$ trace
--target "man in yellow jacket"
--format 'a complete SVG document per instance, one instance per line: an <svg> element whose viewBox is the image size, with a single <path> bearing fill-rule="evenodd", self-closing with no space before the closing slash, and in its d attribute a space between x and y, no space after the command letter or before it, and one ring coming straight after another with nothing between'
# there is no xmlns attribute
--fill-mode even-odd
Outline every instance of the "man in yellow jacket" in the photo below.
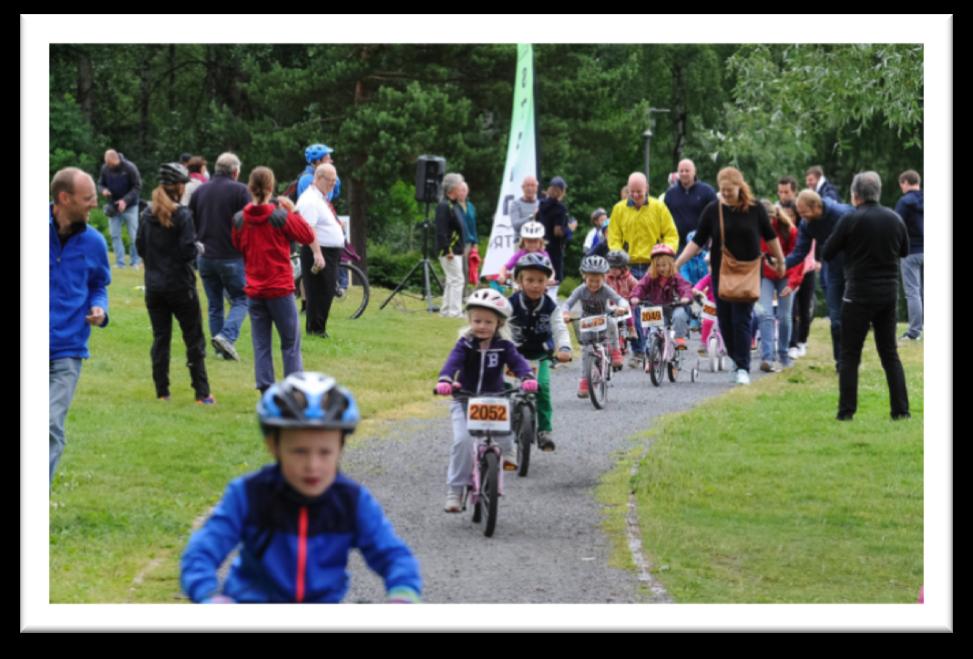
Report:
<svg viewBox="0 0 973 659"><path fill-rule="evenodd" d="M609 250L622 250L624 242L628 244L631 273L637 278L642 278L650 265L652 248L660 242L667 244L675 251L679 248L679 235L671 213L663 202L648 196L648 183L644 174L636 172L629 177L629 199L620 201L613 207L606 235Z"/></svg>
<svg viewBox="0 0 973 659"><path fill-rule="evenodd" d="M631 175L628 182L629 198L619 202L613 207L606 235L609 250L621 250L626 242L630 259L630 271L637 279L641 279L648 270L653 247L660 242L667 244L676 252L679 246L679 234L671 213L663 201L648 197L648 181L644 174L637 172ZM640 323L636 321L635 326L638 339L632 364L644 348L644 340Z"/></svg>

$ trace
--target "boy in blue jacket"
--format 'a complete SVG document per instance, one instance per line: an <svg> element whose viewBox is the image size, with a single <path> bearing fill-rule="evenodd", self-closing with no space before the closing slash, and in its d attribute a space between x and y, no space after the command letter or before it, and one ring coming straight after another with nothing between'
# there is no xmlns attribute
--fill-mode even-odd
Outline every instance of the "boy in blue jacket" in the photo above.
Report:
<svg viewBox="0 0 973 659"><path fill-rule="evenodd" d="M369 491L337 471L346 435L354 431L360 416L353 395L329 377L319 373L295 373L266 390L257 407L261 430L276 464L232 481L207 523L192 536L181 560L181 586L192 601L207 603L339 603L348 591L347 560L352 548L360 549L369 567L383 578L389 602L419 602L421 582L417 560L395 531ZM220 592L216 572L227 555L239 544L243 545Z"/></svg>

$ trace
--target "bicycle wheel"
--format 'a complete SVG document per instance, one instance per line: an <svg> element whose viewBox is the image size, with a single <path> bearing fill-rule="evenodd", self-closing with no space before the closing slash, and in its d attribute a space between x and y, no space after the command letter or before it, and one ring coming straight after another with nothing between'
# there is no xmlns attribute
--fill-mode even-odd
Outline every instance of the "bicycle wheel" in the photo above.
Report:
<svg viewBox="0 0 973 659"><path fill-rule="evenodd" d="M667 362L667 367L668 375L670 382L675 383L678 373L680 369L679 360L678 354L676 354L671 361Z"/></svg>
<svg viewBox="0 0 973 659"><path fill-rule="evenodd" d="M481 464L481 495L480 500L486 511L486 524L484 530L484 535L489 538L493 535L497 521L499 490L499 467L497 455L491 451L486 454Z"/></svg>
<svg viewBox="0 0 973 659"><path fill-rule="evenodd" d="M517 437L517 452L519 468L518 473L518 477L527 477L530 460L531 446L536 440L536 428L534 411L530 404L522 403L519 408L519 423Z"/></svg>
<svg viewBox="0 0 973 659"><path fill-rule="evenodd" d="M347 288L341 289L339 284L338 294L335 295L332 305L332 311L349 318L354 319L359 318L363 313L369 302L370 287L367 277L356 264L343 262L339 267L339 283L341 279L341 275L345 276L348 284Z"/></svg>
<svg viewBox="0 0 973 659"><path fill-rule="evenodd" d="M603 371L603 362L602 355L596 352L592 352L588 354L584 369L584 374L589 386L589 396L595 408L600 409L604 408L607 390L607 383Z"/></svg>
<svg viewBox="0 0 973 659"><path fill-rule="evenodd" d="M663 359L663 339L657 336L652 342L649 352L649 372L653 385L660 386L663 379L664 360Z"/></svg>

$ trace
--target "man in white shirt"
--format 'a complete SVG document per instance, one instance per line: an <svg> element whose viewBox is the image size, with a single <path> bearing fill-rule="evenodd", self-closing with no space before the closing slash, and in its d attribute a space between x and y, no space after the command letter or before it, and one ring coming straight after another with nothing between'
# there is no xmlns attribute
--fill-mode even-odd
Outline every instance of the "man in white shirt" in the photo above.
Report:
<svg viewBox="0 0 973 659"><path fill-rule="evenodd" d="M323 270L315 271L312 250L308 247L301 247L301 269L307 298L306 321L306 335L327 338L326 326L337 284L337 276L341 253L345 240L341 225L327 200L328 196L335 186L338 176L335 167L330 164L322 164L315 171L313 184L306 189L297 202L296 210L308 223L314 232L324 257L325 264Z"/></svg>

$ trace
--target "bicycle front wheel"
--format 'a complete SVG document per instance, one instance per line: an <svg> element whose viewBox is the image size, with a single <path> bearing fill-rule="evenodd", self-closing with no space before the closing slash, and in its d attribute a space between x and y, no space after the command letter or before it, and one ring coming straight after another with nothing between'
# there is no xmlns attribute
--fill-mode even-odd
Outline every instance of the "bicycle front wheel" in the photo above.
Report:
<svg viewBox="0 0 973 659"><path fill-rule="evenodd" d="M518 471L518 476L523 477L527 476L530 462L531 444L535 442L536 438L536 430L534 410L529 404L522 404L520 407L519 420L520 418L517 436L517 452L519 468Z"/></svg>
<svg viewBox="0 0 973 659"><path fill-rule="evenodd" d="M486 512L486 523L483 534L487 537L491 537L495 530L498 512L499 486L499 464L497 455L493 451L486 453L481 464L481 494L480 501Z"/></svg>
<svg viewBox="0 0 973 659"><path fill-rule="evenodd" d="M338 289L332 304L332 310L344 317L355 319L359 318L365 310L369 301L370 289L367 277L356 264L342 262L339 267ZM342 282L347 283L346 287L342 287Z"/></svg>
<svg viewBox="0 0 973 659"><path fill-rule="evenodd" d="M603 409L605 405L607 393L607 384L606 375L603 368L605 360L602 355L592 352L587 355L587 359L585 365L584 375L587 380L589 387L589 396L593 404L596 409Z"/></svg>
<svg viewBox="0 0 973 659"><path fill-rule="evenodd" d="M660 386L663 380L664 374L663 343L663 339L658 337L652 340L649 350L649 372L653 385Z"/></svg>

